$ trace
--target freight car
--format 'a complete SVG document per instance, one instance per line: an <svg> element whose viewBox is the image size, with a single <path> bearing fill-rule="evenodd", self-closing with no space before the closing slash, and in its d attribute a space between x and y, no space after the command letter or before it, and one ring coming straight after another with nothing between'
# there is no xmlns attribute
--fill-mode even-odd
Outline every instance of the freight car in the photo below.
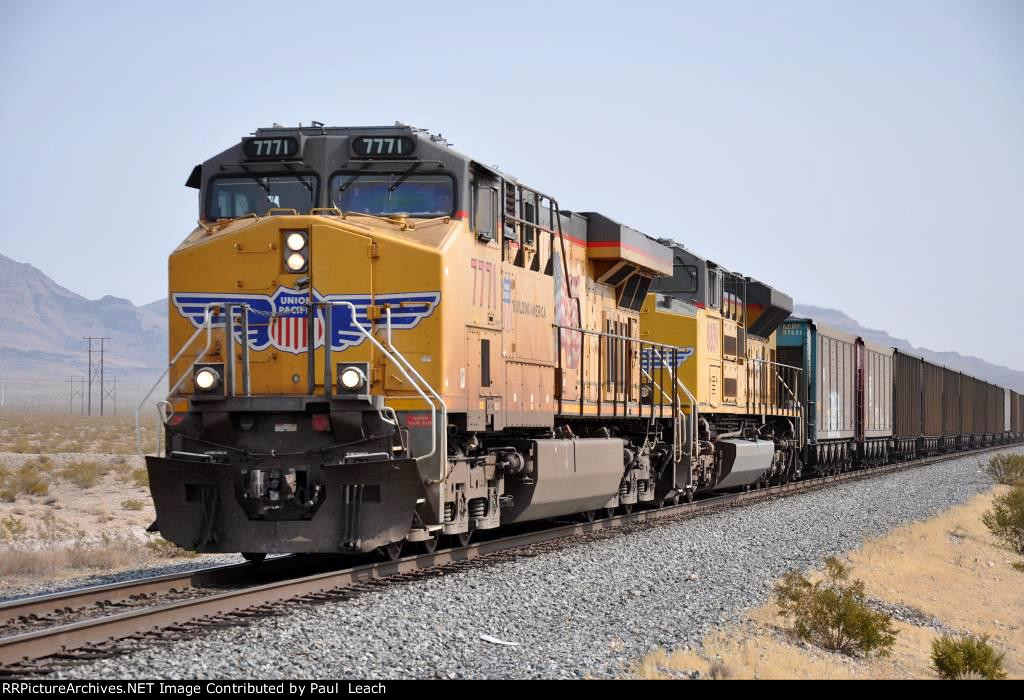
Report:
<svg viewBox="0 0 1024 700"><path fill-rule="evenodd" d="M369 552L395 557L408 542L431 550L443 536L465 544L476 530L565 516L584 517L692 498L696 492L778 483L800 476L806 464L816 471L836 471L948 445L968 446L1002 439L1006 398L962 375L958 407L941 395L939 415L925 410L928 435L921 431L920 361L807 320L786 321L793 303L784 293L689 251L675 241L650 237L601 213L563 211L554 198L450 147L442 138L411 127L326 127L263 128L195 167L185 184L198 190L199 224L169 257L169 393L159 404L167 451L146 458L159 532L179 546L205 552L239 552L256 561L270 552Z"/></svg>
<svg viewBox="0 0 1024 700"><path fill-rule="evenodd" d="M857 409L858 383L856 357L857 337L811 320L794 318L785 322L778 337L778 353L782 362L800 368L806 380L802 387L803 401L806 407L806 449L802 460L806 467L817 473L837 473L852 468L857 454Z"/></svg>

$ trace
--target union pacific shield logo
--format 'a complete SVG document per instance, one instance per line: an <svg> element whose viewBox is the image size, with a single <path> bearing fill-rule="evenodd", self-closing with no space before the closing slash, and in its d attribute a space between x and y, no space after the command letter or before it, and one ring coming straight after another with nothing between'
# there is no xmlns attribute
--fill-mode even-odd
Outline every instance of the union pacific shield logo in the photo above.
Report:
<svg viewBox="0 0 1024 700"><path fill-rule="evenodd" d="M237 305L233 330L236 339L242 343L242 308L248 322L248 346L257 351L273 348L293 354L305 353L309 342L309 331L306 307L309 292L280 286L273 295L178 293L172 295L172 301L179 313L197 328L202 328L207 309L212 307L211 325L223 328L227 317L226 305ZM390 310L393 330L411 329L431 315L440 302L440 292L422 292L352 295L322 295L314 290L313 295L317 302L333 302L329 333L332 351L341 351L361 344L365 339L353 322L353 307L356 321L366 329L372 328L367 312L371 304ZM327 334L325 310L318 308L314 321L314 348L323 347Z"/></svg>

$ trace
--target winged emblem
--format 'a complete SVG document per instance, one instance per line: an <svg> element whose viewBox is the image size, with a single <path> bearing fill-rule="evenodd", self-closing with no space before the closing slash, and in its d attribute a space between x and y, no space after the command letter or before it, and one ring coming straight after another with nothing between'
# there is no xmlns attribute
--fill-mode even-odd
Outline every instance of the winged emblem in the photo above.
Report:
<svg viewBox="0 0 1024 700"><path fill-rule="evenodd" d="M304 353L309 345L309 321L306 311L307 291L280 286L272 295L178 293L172 294L172 300L180 315L190 320L194 327L202 328L207 310L211 308L211 325L223 328L227 319L227 306L235 305L233 332L237 341L242 342L244 312L248 333L247 341L251 350L260 351L271 347L294 354ZM372 327L367 313L371 303L390 310L393 330L413 329L425 318L431 315L440 302L440 292L422 292L348 295L342 294L322 295L314 290L313 294L316 301L332 303L331 327L327 333L324 309L319 308L314 319L314 348L323 346L326 337L330 337L332 351L341 351L361 344L365 339L352 322L354 309L356 321L366 328Z"/></svg>
<svg viewBox="0 0 1024 700"><path fill-rule="evenodd" d="M640 354L641 367L643 371L650 371L658 369L671 369L673 365L673 356L675 367L679 367L684 363L693 355L694 351L693 347L683 347L673 351L665 349L656 350L652 348L645 348L641 349Z"/></svg>

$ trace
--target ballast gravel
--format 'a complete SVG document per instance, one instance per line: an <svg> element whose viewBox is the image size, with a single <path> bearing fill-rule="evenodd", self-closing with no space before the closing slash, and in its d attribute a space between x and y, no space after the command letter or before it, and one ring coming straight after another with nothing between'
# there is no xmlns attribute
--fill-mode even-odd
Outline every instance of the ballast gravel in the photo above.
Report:
<svg viewBox="0 0 1024 700"><path fill-rule="evenodd" d="M63 670L57 675L68 678L345 678L368 679L425 678L575 678L620 676L652 647L695 647L711 628L740 619L744 610L768 600L773 581L787 569L819 567L824 557L856 548L863 540L961 504L993 485L981 467L991 454L955 460L683 520L660 523L643 530L577 542L556 551L382 589L344 601L297 607L292 614L264 619L247 626L205 631L200 637L150 647ZM481 640L483 634L516 646Z"/></svg>

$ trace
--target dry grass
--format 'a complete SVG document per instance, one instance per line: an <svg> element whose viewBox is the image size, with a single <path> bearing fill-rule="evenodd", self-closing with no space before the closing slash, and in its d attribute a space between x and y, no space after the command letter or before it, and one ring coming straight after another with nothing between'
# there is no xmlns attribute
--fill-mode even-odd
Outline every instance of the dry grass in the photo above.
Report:
<svg viewBox="0 0 1024 700"><path fill-rule="evenodd" d="M158 556L162 558L172 559L183 558L191 559L200 556L198 553L184 549L158 535L149 540L146 544L146 548Z"/></svg>
<svg viewBox="0 0 1024 700"><path fill-rule="evenodd" d="M10 468L4 467L0 472L0 501L13 502L20 496L45 496L48 492L48 479L40 461L29 461L16 468Z"/></svg>
<svg viewBox="0 0 1024 700"><path fill-rule="evenodd" d="M981 514L989 507L995 495L1008 487L1001 486L960 506L923 522L913 523L864 544L862 548L848 554L853 576L865 580L868 596L917 611L924 620L938 619L945 628L978 636L988 634L995 649L1006 654L1005 666L1011 678L1024 678L1024 574L1014 568L1024 560L1001 548L981 522ZM655 652L638 663L633 675L642 678L679 678L694 670L706 679L716 663L724 664L735 678L811 678L834 679L861 678L936 678L930 664L931 644L942 633L930 625L895 622L899 633L890 658L856 659L806 646L793 639L773 603L748 612L748 622L718 630L705 639L699 652Z"/></svg>
<svg viewBox="0 0 1024 700"><path fill-rule="evenodd" d="M148 473L146 467L140 467L130 471L127 475L125 481L132 484L138 488L149 488Z"/></svg>
<svg viewBox="0 0 1024 700"><path fill-rule="evenodd" d="M83 546L40 550L13 550L6 552L0 560L0 577L34 578L54 576L61 573L80 573L86 571L104 572L134 565L139 561L139 551L119 546Z"/></svg>
<svg viewBox="0 0 1024 700"><path fill-rule="evenodd" d="M97 461L87 460L77 460L66 464L59 472L59 477L82 489L88 489L96 486L107 471L107 467Z"/></svg>
<svg viewBox="0 0 1024 700"><path fill-rule="evenodd" d="M132 454L136 453L134 418L127 416L88 417L4 412L0 417L0 452L57 454L66 453L95 453ZM154 444L156 423L154 418L148 416L143 422L143 444L149 448Z"/></svg>
<svg viewBox="0 0 1024 700"><path fill-rule="evenodd" d="M27 415L5 412L0 414L0 586L65 578L89 573L150 566L177 559L201 556L185 551L159 537L144 532L156 515L148 495L148 476L142 460L136 455L133 419ZM149 420L143 435L145 448L153 448L155 421Z"/></svg>

